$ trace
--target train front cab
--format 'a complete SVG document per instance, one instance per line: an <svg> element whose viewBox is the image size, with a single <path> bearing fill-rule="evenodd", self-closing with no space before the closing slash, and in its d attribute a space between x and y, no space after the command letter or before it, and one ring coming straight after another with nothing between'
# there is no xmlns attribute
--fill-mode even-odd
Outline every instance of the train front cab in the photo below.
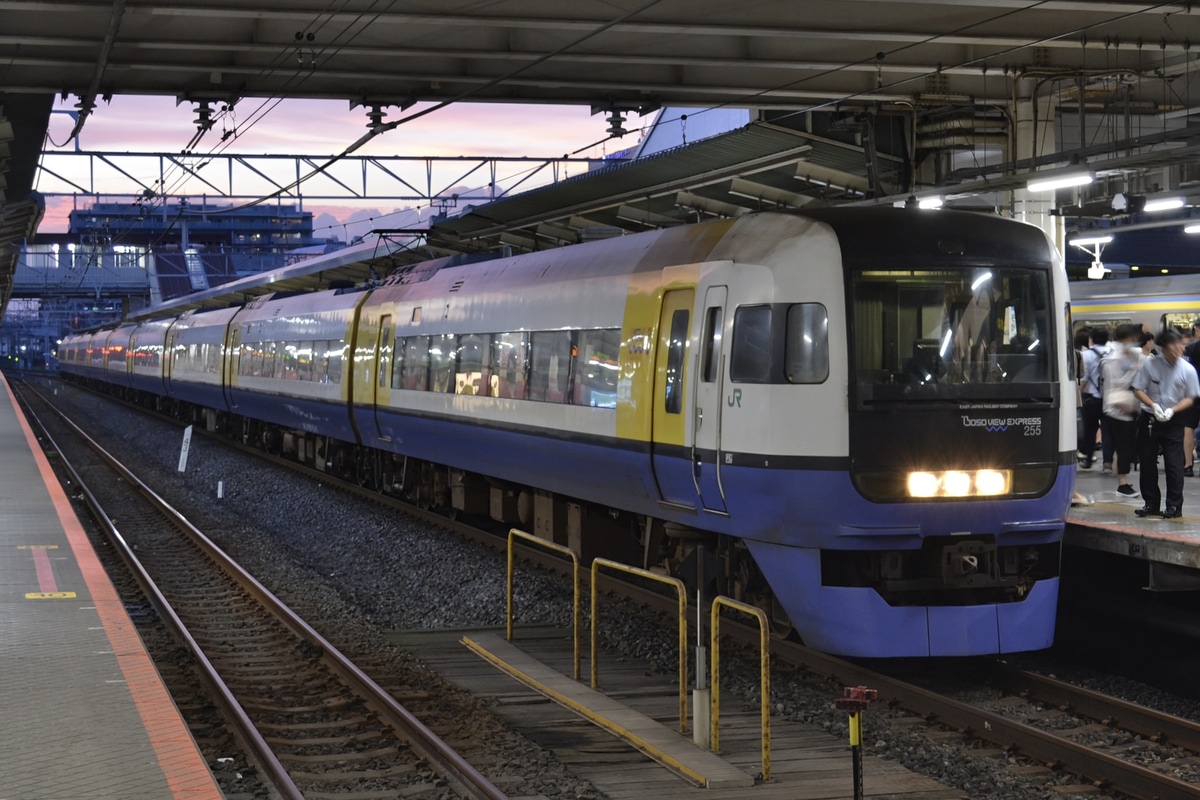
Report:
<svg viewBox="0 0 1200 800"><path fill-rule="evenodd" d="M846 278L847 309L849 458L845 470L806 477L807 489L824 495L803 518L790 520L788 534L747 542L759 565L807 642L829 652L862 656L957 656L1041 649L1052 644L1057 601L1060 548L1074 475L1073 407L1063 408L1068 395L1066 278L1042 232L1032 227L973 214L875 218L873 239L862 230L838 229Z"/></svg>

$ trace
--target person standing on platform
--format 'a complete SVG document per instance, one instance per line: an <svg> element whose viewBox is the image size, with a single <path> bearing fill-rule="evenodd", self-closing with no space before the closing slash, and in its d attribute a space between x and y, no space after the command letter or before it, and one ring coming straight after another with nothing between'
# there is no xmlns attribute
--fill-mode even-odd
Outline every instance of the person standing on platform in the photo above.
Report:
<svg viewBox="0 0 1200 800"><path fill-rule="evenodd" d="M1110 472L1113 453L1113 445L1102 410L1101 361L1108 353L1108 330L1103 327L1095 327L1089 331L1089 344L1082 352L1084 369L1081 387L1082 391L1083 449L1084 461L1079 469L1090 470L1093 466L1098 431L1103 434L1103 462L1105 470Z"/></svg>
<svg viewBox="0 0 1200 800"><path fill-rule="evenodd" d="M1144 329L1140 335L1141 347L1143 354L1147 358L1158 355L1155 345L1155 338L1153 334Z"/></svg>
<svg viewBox="0 0 1200 800"><path fill-rule="evenodd" d="M1131 387L1134 378L1144 358L1140 344L1140 327L1132 324L1124 324L1117 327L1115 335L1116 343L1101 363L1103 396L1103 411L1108 424L1108 430L1115 453L1114 463L1118 481L1117 494L1128 497L1136 497L1139 493L1128 481L1128 474L1134 462L1137 424L1140 405Z"/></svg>
<svg viewBox="0 0 1200 800"><path fill-rule="evenodd" d="M1184 339L1177 331L1166 330L1155 340L1162 356L1144 361L1133 379L1132 388L1142 406L1137 421L1137 447L1140 463L1140 488L1145 504L1134 512L1139 517L1159 516L1176 519L1182 515L1184 477L1183 420L1178 415L1190 408L1200 392L1200 385L1195 368L1183 357ZM1157 454L1162 449L1166 482L1166 508L1161 507L1162 496L1158 483Z"/></svg>
<svg viewBox="0 0 1200 800"><path fill-rule="evenodd" d="M1185 433L1184 446L1185 466L1184 473L1185 477L1194 477L1194 460L1196 445L1195 429L1200 422L1200 403L1194 403L1192 408L1188 410L1185 420ZM1192 322L1192 338L1185 350L1184 355L1200 375L1200 318Z"/></svg>
<svg viewBox="0 0 1200 800"><path fill-rule="evenodd" d="M1089 469L1094 453L1094 442L1092 448L1087 448L1084 441L1084 432L1083 391L1085 367L1083 352L1089 347L1090 337L1090 330L1084 326L1075 332L1073 341L1074 347L1074 373L1077 384L1077 457L1081 469L1086 460Z"/></svg>

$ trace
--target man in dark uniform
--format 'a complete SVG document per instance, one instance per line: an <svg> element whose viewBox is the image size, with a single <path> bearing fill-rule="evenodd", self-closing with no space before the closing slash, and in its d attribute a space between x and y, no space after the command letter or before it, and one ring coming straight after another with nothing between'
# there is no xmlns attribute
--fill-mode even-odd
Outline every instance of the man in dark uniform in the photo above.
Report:
<svg viewBox="0 0 1200 800"><path fill-rule="evenodd" d="M1200 391L1196 369L1183 357L1184 345L1183 337L1177 331L1167 330L1160 334L1156 341L1163 357L1146 359L1142 364L1131 386L1142 407L1138 417L1137 446L1140 462L1140 490L1146 504L1134 512L1139 517L1160 516L1173 519L1182 516L1184 473L1184 424L1180 416L1192 406ZM1158 484L1157 454L1161 447L1166 477L1166 508L1161 508L1162 493Z"/></svg>

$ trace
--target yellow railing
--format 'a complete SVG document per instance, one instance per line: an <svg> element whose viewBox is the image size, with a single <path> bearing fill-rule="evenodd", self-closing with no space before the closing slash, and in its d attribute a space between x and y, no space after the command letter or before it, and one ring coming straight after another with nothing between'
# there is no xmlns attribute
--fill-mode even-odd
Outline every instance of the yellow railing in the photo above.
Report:
<svg viewBox="0 0 1200 800"><path fill-rule="evenodd" d="M760 628L761 715L762 739L762 781L770 780L770 677L768 621L765 612L760 608L719 595L713 601L711 613L711 676L710 749L714 752L719 752L719 609L723 606L732 608L757 618Z"/></svg>
<svg viewBox="0 0 1200 800"><path fill-rule="evenodd" d="M509 531L507 553L506 614L506 637L509 642L513 639L513 612L514 540L519 538L537 546L562 554L570 558L572 562L573 582L573 606L572 623L574 679L579 680L581 676L581 654L580 631L581 624L580 579L580 565L577 555L568 548L513 528ZM593 676L594 674L594 653L593 655Z"/></svg>
<svg viewBox="0 0 1200 800"><path fill-rule="evenodd" d="M679 689L680 729L681 733L687 733L688 727L687 723L688 717L686 693L687 677L687 632L686 613L687 609L686 590L682 581L628 565L602 558L597 558L592 561L591 572L591 684L593 689L598 689L598 657L597 634L598 625L597 606L599 568L604 567L638 576L674 587L677 593L678 601L679 631Z"/></svg>

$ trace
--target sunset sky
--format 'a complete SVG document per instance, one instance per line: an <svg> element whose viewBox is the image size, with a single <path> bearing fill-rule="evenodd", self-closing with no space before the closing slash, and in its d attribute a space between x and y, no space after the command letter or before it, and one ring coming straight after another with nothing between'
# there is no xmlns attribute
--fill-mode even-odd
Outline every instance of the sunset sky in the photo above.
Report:
<svg viewBox="0 0 1200 800"><path fill-rule="evenodd" d="M358 150L355 155L523 156L549 159L587 147L577 157L601 157L637 144L638 127L652 118L628 118L624 126L634 133L596 145L606 137L607 120L582 106L463 104L444 107L377 137ZM341 152L368 132L365 108L350 109L347 101L288 100L277 105L250 97L237 104L232 115L219 119L194 149L199 156L210 153L333 155ZM194 104L177 105L173 97L116 96L108 104L100 103L85 123L79 142L84 151L180 153L196 134ZM305 202L304 209L313 212L319 237L335 226L340 236L362 234L372 225L387 227L386 217L402 209L379 203L365 207L325 206ZM65 232L72 203L85 204L85 198L47 196L47 214L38 230L45 232ZM45 150L55 150L64 144L75 121L63 111L74 110L75 97L56 105ZM106 200L120 201L141 191L136 181L115 174L102 185ZM40 173L36 189L49 195L70 190L51 176ZM389 107L385 122L416 113L429 106L420 103L404 113ZM222 146L222 132L236 128L237 136ZM156 176L137 176L139 180L152 185Z"/></svg>

